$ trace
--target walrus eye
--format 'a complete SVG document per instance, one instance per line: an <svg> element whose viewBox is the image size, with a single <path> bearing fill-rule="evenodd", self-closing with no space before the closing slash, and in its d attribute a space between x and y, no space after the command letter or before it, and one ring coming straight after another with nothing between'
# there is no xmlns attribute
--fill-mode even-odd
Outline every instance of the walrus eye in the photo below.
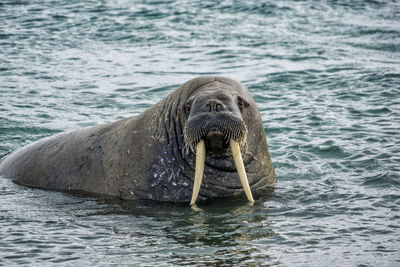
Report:
<svg viewBox="0 0 400 267"><path fill-rule="evenodd" d="M239 95L237 98L239 108L242 109L250 105L241 97Z"/></svg>
<svg viewBox="0 0 400 267"><path fill-rule="evenodd" d="M186 112L189 112L190 111L190 107L191 107L190 103L186 103L185 108L186 108Z"/></svg>

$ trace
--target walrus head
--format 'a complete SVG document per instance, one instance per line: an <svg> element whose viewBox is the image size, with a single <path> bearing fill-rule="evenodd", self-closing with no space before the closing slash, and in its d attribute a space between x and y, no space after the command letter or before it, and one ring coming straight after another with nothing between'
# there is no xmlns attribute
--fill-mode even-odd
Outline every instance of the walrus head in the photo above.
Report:
<svg viewBox="0 0 400 267"><path fill-rule="evenodd" d="M248 128L243 118L242 113L250 104L240 95L240 91L234 90L231 88L222 88L218 86L212 85L198 92L191 96L185 104L185 108L188 118L183 130L185 146L186 148L196 154L196 158L195 175L191 203L195 203L199 193L201 185L206 155L207 153L211 159L219 160L228 160L232 157L235 165L243 188L249 201L254 202L253 197L249 185L242 156L246 152Z"/></svg>
<svg viewBox="0 0 400 267"><path fill-rule="evenodd" d="M204 200L222 197L228 197L241 194L245 191L248 200L253 201L252 194L261 193L262 189L274 184L276 180L271 160L269 154L265 132L260 113L254 100L245 86L229 78L204 76L190 80L183 84L142 115L140 125L146 124L153 127L143 127L146 133L140 136L148 139L151 144L141 151L142 155L157 155L151 163L151 175L147 187L139 183L135 184L135 188L143 188L141 198L146 198L166 201L181 202L191 201L192 205L198 200ZM149 186L153 191L148 192Z"/></svg>
<svg viewBox="0 0 400 267"><path fill-rule="evenodd" d="M224 155L231 139L240 144L241 148L245 148L247 137L247 127L241 116L240 110L244 108L248 104L243 98L238 95L232 94L223 90L216 90L215 92L211 91L201 92L201 95L192 97L186 104L186 109L190 114L187 122L184 128L185 145L194 152L197 144L203 139L206 143L206 147L217 156Z"/></svg>

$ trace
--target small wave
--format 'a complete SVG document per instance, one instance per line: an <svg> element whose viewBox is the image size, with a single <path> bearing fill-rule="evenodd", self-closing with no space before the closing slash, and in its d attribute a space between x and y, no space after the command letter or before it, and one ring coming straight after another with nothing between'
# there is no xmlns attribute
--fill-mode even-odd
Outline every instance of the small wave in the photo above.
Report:
<svg viewBox="0 0 400 267"><path fill-rule="evenodd" d="M388 188L392 186L399 186L400 184L400 176L398 173L386 172L379 173L363 177L362 180L362 185L372 187L379 187Z"/></svg>

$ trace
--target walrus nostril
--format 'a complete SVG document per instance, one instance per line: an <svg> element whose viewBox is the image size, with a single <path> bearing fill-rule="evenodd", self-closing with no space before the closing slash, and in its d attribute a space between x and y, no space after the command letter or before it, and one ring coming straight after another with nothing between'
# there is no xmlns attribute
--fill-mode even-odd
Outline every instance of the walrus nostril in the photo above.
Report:
<svg viewBox="0 0 400 267"><path fill-rule="evenodd" d="M226 109L225 105L217 100L210 100L205 106L205 110L208 112L220 112L225 110Z"/></svg>

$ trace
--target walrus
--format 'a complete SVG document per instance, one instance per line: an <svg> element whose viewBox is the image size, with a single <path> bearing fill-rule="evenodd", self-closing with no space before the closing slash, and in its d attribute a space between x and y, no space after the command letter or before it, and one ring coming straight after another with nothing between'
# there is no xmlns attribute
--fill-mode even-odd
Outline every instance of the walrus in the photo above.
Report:
<svg viewBox="0 0 400 267"><path fill-rule="evenodd" d="M266 136L259 111L254 100L245 86L229 78L208 76L193 79L183 84L157 103L140 114L112 123L94 126L54 135L34 142L4 157L0 163L0 175L10 178L22 185L65 191L84 192L133 200L152 200L174 202L187 202L191 204L213 198L234 196L244 193L249 201L254 201L252 193L272 185L277 181L268 148Z"/></svg>

